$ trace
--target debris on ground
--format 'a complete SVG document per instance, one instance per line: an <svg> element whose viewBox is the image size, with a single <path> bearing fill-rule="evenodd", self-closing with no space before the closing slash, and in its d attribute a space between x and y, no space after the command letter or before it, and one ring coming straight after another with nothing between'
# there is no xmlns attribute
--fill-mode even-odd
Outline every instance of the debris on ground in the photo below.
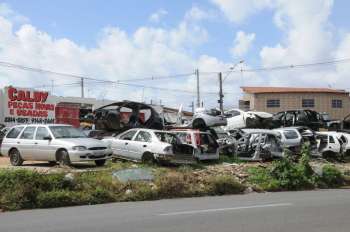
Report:
<svg viewBox="0 0 350 232"><path fill-rule="evenodd" d="M126 169L113 172L112 176L122 182L135 181L150 181L154 180L154 177L152 169L144 168L132 168L130 169Z"/></svg>

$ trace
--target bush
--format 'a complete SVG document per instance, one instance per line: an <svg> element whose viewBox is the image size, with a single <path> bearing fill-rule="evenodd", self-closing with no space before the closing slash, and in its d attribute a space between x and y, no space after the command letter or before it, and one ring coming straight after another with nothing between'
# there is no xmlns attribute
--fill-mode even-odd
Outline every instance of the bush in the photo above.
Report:
<svg viewBox="0 0 350 232"><path fill-rule="evenodd" d="M341 172L335 167L331 165L324 165L322 169L322 175L320 179L321 182L325 184L326 184L327 187L338 187L343 185L344 183L344 178Z"/></svg>
<svg viewBox="0 0 350 232"><path fill-rule="evenodd" d="M39 192L37 196L37 203L36 207L41 208L48 208L57 207L68 206L81 205L89 203L89 200L87 196L84 196L84 194L80 192L76 192L64 190L56 190L58 191L43 192Z"/></svg>
<svg viewBox="0 0 350 232"><path fill-rule="evenodd" d="M288 155L280 160L274 161L271 167L266 169L264 168L260 168L250 169L251 176L249 178L249 182L259 185L262 189L271 191L284 190L298 190L311 189L316 186L316 176L313 171L309 164L310 158L310 153L309 149L304 147L302 152L303 152L301 157L297 163L293 161L292 157Z"/></svg>
<svg viewBox="0 0 350 232"><path fill-rule="evenodd" d="M236 194L241 193L245 190L245 186L244 186L240 183L232 176L226 175L222 175L224 176L217 176L213 177L208 180L208 186L209 194L214 195L215 195Z"/></svg>

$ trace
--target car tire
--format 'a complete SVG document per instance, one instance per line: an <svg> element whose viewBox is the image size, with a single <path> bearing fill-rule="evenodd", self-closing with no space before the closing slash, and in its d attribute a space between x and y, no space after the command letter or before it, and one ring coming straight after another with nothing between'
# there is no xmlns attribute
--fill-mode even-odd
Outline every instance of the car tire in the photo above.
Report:
<svg viewBox="0 0 350 232"><path fill-rule="evenodd" d="M142 163L150 164L154 164L156 163L156 159L155 159L153 154L148 152L147 152L143 154L142 159Z"/></svg>
<svg viewBox="0 0 350 232"><path fill-rule="evenodd" d="M96 165L96 166L100 167L105 165L106 161L105 159L101 160L96 160L94 161Z"/></svg>
<svg viewBox="0 0 350 232"><path fill-rule="evenodd" d="M68 152L65 150L60 150L59 152L58 150L57 159L58 163L59 161L60 166L70 166L71 164L71 163Z"/></svg>
<svg viewBox="0 0 350 232"><path fill-rule="evenodd" d="M19 151L17 149L13 149L9 152L10 162L12 166L20 166L22 165L24 160L22 158Z"/></svg>

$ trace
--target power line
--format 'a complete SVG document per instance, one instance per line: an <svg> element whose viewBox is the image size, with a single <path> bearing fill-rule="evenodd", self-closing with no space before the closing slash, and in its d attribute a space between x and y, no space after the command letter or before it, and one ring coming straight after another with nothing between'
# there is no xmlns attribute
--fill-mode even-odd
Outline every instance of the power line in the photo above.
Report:
<svg viewBox="0 0 350 232"><path fill-rule="evenodd" d="M316 66L328 65L332 65L337 64L350 62L350 58L345 58L343 59L334 60L328 61L320 62L301 64L294 64L278 66L270 67L264 67L252 69L248 69L232 70L221 72L224 73L230 73L249 72L253 72L272 71L281 70L299 68L306 68ZM207 72L201 72L201 74L206 75L216 74L220 72L221 71L209 71Z"/></svg>
<svg viewBox="0 0 350 232"><path fill-rule="evenodd" d="M27 71L35 72L52 75L69 77L74 78L81 80L82 77L86 80L99 81L109 82L113 82L112 81L94 78L86 76L80 75L71 74L58 72L45 69L35 68L16 64L8 62L0 61L0 66ZM187 73L170 75L166 75L154 76L138 78L124 79L119 80L121 81L127 82L136 81L154 80L165 79L169 79L183 77L187 77L194 76L195 72L190 72L192 73Z"/></svg>

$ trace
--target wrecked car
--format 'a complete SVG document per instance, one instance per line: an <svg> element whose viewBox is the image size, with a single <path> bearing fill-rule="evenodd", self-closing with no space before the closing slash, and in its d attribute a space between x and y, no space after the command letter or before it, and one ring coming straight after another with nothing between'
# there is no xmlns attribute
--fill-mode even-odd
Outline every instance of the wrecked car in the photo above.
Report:
<svg viewBox="0 0 350 232"><path fill-rule="evenodd" d="M230 130L242 128L266 128L268 129L272 127L272 114L264 112L250 111L245 112L239 109L232 109L225 112L225 115L227 119L227 125L224 129L228 131Z"/></svg>
<svg viewBox="0 0 350 232"><path fill-rule="evenodd" d="M110 146L113 151L113 156L117 158L148 163L191 163L195 162L194 156L195 152L195 148L192 145L182 144L178 137L173 133L166 131L147 129L131 129L116 136L106 137L103 140L106 144Z"/></svg>
<svg viewBox="0 0 350 232"><path fill-rule="evenodd" d="M216 140L219 145L220 150L220 154L231 156L233 156L235 151L235 148L236 140L233 135L232 136L230 132L220 131L222 130L216 130L217 138L217 140Z"/></svg>
<svg viewBox="0 0 350 232"><path fill-rule="evenodd" d="M176 129L171 131L175 134L176 134L182 143L191 145L192 146L196 149L195 155L195 159L200 160L198 161L205 160L215 160L219 159L219 145L216 141L214 137L211 133L202 131L189 129L187 130L182 130L184 129L176 130Z"/></svg>
<svg viewBox="0 0 350 232"><path fill-rule="evenodd" d="M279 137L284 147L288 148L291 152L295 154L299 154L301 150L302 144L302 136L296 127L287 127L285 128L280 128L272 130L275 131L279 134Z"/></svg>
<svg viewBox="0 0 350 232"><path fill-rule="evenodd" d="M201 130L209 128L209 127L224 126L227 124L227 120L223 114L222 116L220 111L216 109L212 109L208 110L204 108L197 108L193 116L192 120L188 126L194 129L201 129Z"/></svg>
<svg viewBox="0 0 350 232"><path fill-rule="evenodd" d="M244 134L244 136L237 141L235 154L239 159L253 161L261 161L268 160L274 158L279 158L284 156L284 152L282 144L278 137L277 133L270 130L264 130L266 131L260 130L262 131L255 131Z"/></svg>
<svg viewBox="0 0 350 232"><path fill-rule="evenodd" d="M318 112L311 110L287 110L289 111L285 111L274 114L273 119L273 124L275 128L284 127L301 126L305 126L315 131L319 131L319 128L324 128L325 126L322 117Z"/></svg>
<svg viewBox="0 0 350 232"><path fill-rule="evenodd" d="M115 132L120 133L129 129L134 128L145 128L161 130L163 129L163 123L162 119L159 114L152 106L142 103L130 101L123 101L107 105L97 109L94 112L95 117L94 121L96 130L102 130Z"/></svg>
<svg viewBox="0 0 350 232"><path fill-rule="evenodd" d="M339 154L342 155L346 145L342 140L338 137L336 132L317 132L316 134L317 146L317 150L320 156L327 158L331 157L335 157Z"/></svg>

